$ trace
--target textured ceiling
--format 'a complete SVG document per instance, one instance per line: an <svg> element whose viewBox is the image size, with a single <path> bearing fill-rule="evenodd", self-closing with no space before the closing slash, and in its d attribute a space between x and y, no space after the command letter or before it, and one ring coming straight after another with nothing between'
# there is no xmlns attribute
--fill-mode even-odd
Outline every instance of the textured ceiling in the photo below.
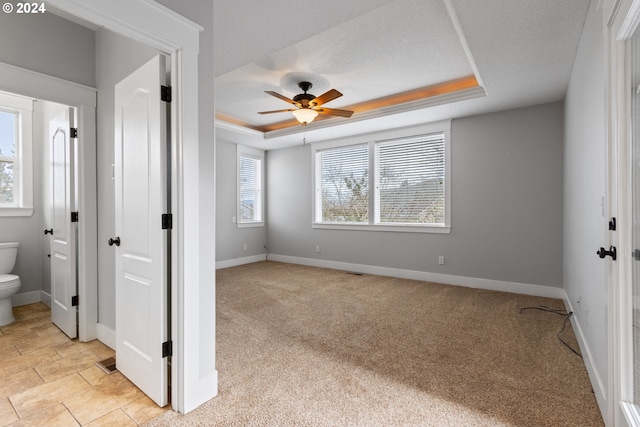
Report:
<svg viewBox="0 0 640 427"><path fill-rule="evenodd" d="M333 118L312 123L305 132L308 141L321 140L382 129L560 100L564 97L589 4L589 0L425 0L305 2L302 10L300 1L284 0L265 2L215 0L216 61L215 96L219 138L269 149L301 143L303 128L291 120L290 113L258 115L258 111L289 108L288 104L263 92L270 89L291 98L298 93L297 83L304 79L313 83L312 94L319 95L332 87L345 95L329 103L327 107L357 110L351 119ZM471 77L477 86L422 91L408 102L393 100L395 94L436 87L447 82ZM264 132L275 124L284 129Z"/></svg>

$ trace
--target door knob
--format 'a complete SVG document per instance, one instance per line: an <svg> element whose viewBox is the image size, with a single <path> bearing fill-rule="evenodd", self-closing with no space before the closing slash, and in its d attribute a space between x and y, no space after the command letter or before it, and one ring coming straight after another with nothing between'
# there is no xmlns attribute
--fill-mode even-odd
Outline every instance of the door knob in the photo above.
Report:
<svg viewBox="0 0 640 427"><path fill-rule="evenodd" d="M602 259L603 259L607 256L611 256L612 260L616 260L617 254L617 252L616 247L612 246L611 245L609 251L602 247L597 251L597 255Z"/></svg>
<svg viewBox="0 0 640 427"><path fill-rule="evenodd" d="M49 234L53 235L53 229L45 229L44 232L45 235Z"/></svg>
<svg viewBox="0 0 640 427"><path fill-rule="evenodd" d="M114 238L109 238L108 242L109 246L113 246L115 244L116 246L120 246L120 238L118 237Z"/></svg>

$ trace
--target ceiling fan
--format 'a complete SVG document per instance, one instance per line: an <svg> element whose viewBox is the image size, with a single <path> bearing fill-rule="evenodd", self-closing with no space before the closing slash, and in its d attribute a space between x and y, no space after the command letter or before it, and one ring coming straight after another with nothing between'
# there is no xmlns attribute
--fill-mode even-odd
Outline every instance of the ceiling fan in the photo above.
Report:
<svg viewBox="0 0 640 427"><path fill-rule="evenodd" d="M351 117L354 111L326 108L322 105L337 98L343 95L339 91L332 89L317 97L306 92L313 86L310 82L302 82L297 84L304 93L297 95L292 99L272 91L266 91L264 92L291 104L293 104L296 108L259 112L259 114L267 114L285 112L291 112L302 125L305 125L312 122L319 114L346 117Z"/></svg>

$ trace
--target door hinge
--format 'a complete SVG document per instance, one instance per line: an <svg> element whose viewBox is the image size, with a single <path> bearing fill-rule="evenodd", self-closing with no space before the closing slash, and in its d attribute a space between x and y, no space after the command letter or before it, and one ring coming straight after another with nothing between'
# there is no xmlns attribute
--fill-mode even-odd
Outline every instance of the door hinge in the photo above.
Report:
<svg viewBox="0 0 640 427"><path fill-rule="evenodd" d="M76 128L70 128L70 137L73 138L77 138L78 136L78 129Z"/></svg>
<svg viewBox="0 0 640 427"><path fill-rule="evenodd" d="M79 297L77 296L73 296L71 300L71 305L74 306L78 306L79 304Z"/></svg>
<svg viewBox="0 0 640 427"><path fill-rule="evenodd" d="M172 229L172 214L162 214L162 229Z"/></svg>
<svg viewBox="0 0 640 427"><path fill-rule="evenodd" d="M78 213L77 211L75 212L71 212L71 222L78 222Z"/></svg>
<svg viewBox="0 0 640 427"><path fill-rule="evenodd" d="M171 87L162 85L164 86L161 86L161 100L165 102L171 102L172 100L172 94Z"/></svg>
<svg viewBox="0 0 640 427"><path fill-rule="evenodd" d="M632 251L632 255L635 261L640 261L640 249L634 249L633 253Z"/></svg>
<svg viewBox="0 0 640 427"><path fill-rule="evenodd" d="M172 356L172 341L167 341L162 343L162 355L163 359L165 357Z"/></svg>

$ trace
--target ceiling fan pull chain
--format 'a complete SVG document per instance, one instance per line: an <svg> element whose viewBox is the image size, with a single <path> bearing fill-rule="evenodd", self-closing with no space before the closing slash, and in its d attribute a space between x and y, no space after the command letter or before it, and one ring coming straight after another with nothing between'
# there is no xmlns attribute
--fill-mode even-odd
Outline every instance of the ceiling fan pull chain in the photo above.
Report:
<svg viewBox="0 0 640 427"><path fill-rule="evenodd" d="M307 145L306 144L306 127L307 123L305 121L302 125L304 129L303 138L303 146Z"/></svg>

